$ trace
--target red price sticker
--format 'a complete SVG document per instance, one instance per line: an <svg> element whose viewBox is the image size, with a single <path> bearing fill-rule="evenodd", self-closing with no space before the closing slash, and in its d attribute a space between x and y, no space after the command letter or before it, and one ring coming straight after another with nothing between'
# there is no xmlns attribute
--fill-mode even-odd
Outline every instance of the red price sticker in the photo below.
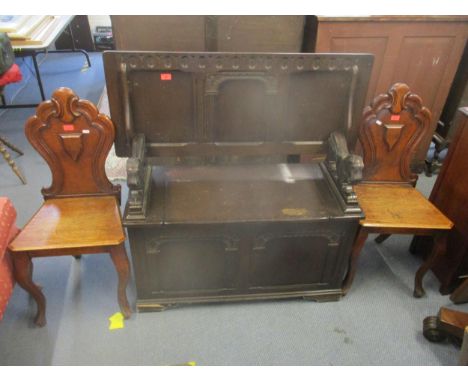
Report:
<svg viewBox="0 0 468 382"><path fill-rule="evenodd" d="M400 115L391 115L391 121L399 121L400 119Z"/></svg>
<svg viewBox="0 0 468 382"><path fill-rule="evenodd" d="M168 81L172 80L172 74L170 73L161 73L160 75L160 79L163 81Z"/></svg>
<svg viewBox="0 0 468 382"><path fill-rule="evenodd" d="M63 130L66 131L74 131L74 125L72 124L64 124L63 126Z"/></svg>

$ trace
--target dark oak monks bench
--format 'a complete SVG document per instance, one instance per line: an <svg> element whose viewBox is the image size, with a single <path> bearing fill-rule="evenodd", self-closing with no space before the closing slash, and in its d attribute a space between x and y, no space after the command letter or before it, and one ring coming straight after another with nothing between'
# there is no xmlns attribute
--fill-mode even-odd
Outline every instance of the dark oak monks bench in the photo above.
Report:
<svg viewBox="0 0 468 382"><path fill-rule="evenodd" d="M140 311L162 310L175 304L301 297L314 300L338 300L342 295L342 283L347 270L352 246L362 214L352 187L362 177L362 158L349 153L356 141L372 64L372 56L364 54L275 54L130 52L117 51L103 53L111 117L116 127L116 154L128 158L127 168L129 195L123 219L130 241L137 291L136 307ZM301 154L313 159L311 163L296 163Z"/></svg>

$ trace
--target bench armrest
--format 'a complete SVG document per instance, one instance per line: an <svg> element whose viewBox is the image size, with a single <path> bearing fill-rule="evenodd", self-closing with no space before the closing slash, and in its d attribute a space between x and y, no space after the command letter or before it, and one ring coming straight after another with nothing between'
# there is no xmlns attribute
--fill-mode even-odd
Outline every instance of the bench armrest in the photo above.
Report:
<svg viewBox="0 0 468 382"><path fill-rule="evenodd" d="M132 140L132 155L127 161L127 182L129 189L129 193L127 209L127 219L142 219L146 216L146 212L148 203L151 183L151 167L147 164L145 159L146 151L146 145L145 136L142 134L137 134Z"/></svg>

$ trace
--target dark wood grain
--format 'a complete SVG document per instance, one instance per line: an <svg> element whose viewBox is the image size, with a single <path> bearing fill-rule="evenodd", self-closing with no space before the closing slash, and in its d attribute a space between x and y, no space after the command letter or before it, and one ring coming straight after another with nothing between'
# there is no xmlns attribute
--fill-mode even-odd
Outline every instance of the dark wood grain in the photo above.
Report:
<svg viewBox="0 0 468 382"><path fill-rule="evenodd" d="M116 145L117 155L130 155L127 170L130 193L124 216L124 223L128 229L136 280L138 310L162 310L175 304L289 298L298 297L322 301L339 299L342 294L341 286L349 261L351 247L362 213L351 186L361 178L362 158L349 152L357 136L372 59L369 55L328 55L269 53L244 53L128 52L118 51L104 54L110 111L117 128ZM287 163L287 154L312 154L315 163Z"/></svg>
<svg viewBox="0 0 468 382"><path fill-rule="evenodd" d="M364 100L373 59L370 55L330 54L326 55L270 53L225 53L123 52L105 52L103 58L112 120L116 126L116 151L118 156L132 156L132 139L139 134L145 135L146 155L155 159L174 157L182 161L187 157L206 158L206 163L215 158L225 160L240 157L254 158L292 154L326 154L328 136L334 131L341 131L350 146L354 146L364 104ZM171 80L161 80L161 74L170 75Z"/></svg>
<svg viewBox="0 0 468 382"><path fill-rule="evenodd" d="M454 136L441 170L432 190L429 200L454 222L454 227L449 236L447 254L436 261L432 269L441 283L441 292L447 294L454 290L468 273L468 154L468 108L460 108L454 122ZM412 242L412 252L430 252L432 245L431 240L416 237Z"/></svg>

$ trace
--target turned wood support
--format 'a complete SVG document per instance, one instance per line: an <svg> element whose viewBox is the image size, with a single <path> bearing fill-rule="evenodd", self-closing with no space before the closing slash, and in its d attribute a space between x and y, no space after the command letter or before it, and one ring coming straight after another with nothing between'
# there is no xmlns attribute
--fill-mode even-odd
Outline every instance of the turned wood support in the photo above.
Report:
<svg viewBox="0 0 468 382"><path fill-rule="evenodd" d="M20 149L15 145L8 141L5 137L1 136L0 137L0 143L2 143L13 151L14 151L20 155L24 155L23 151Z"/></svg>
<svg viewBox="0 0 468 382"><path fill-rule="evenodd" d="M15 151L20 152L19 149L17 151L16 147L8 143L4 140L0 138L0 153L4 158L7 163L23 184L27 183L25 178L19 169L9 153L4 146L4 145L9 147Z"/></svg>

